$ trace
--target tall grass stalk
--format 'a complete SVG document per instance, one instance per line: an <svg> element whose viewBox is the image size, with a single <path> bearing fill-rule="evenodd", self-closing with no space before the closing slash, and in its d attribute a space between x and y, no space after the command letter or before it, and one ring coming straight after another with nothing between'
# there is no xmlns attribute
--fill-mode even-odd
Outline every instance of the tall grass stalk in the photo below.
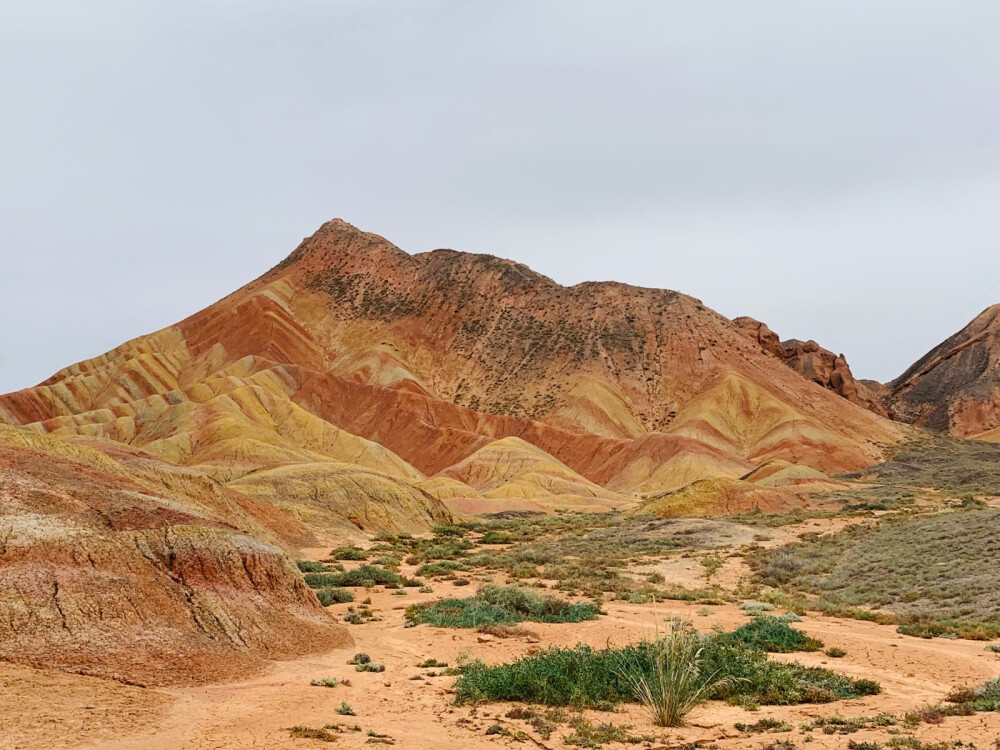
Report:
<svg viewBox="0 0 1000 750"><path fill-rule="evenodd" d="M654 641L646 645L652 661L644 663L635 657L635 651L627 652L617 670L619 675L631 690L635 698L647 708L657 725L665 727L680 727L691 710L707 699L710 692L731 682L731 678L720 675L718 670L710 674L704 674L702 666L703 647L698 633L675 622L669 633L661 638L658 630Z"/></svg>

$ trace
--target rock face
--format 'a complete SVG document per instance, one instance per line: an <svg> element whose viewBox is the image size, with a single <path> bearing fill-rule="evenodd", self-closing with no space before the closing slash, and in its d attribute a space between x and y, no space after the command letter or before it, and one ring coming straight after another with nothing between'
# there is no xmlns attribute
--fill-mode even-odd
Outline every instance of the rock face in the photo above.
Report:
<svg viewBox="0 0 1000 750"><path fill-rule="evenodd" d="M555 498L569 491L593 499L594 485L619 494L674 490L698 479L741 476L762 462L781 458L829 472L859 468L880 459L880 446L898 440L901 428L848 400L858 387L843 363L806 344L779 358L740 326L681 293L609 283L586 283L566 288L516 262L446 250L409 255L382 238L336 219L324 225L271 271L223 300L174 326L132 341L100 357L71 366L37 387L0 397L0 420L44 433L95 437L129 444L267 499L276 495L274 479L287 480L300 470L312 477L318 463L334 469L339 481L323 481L330 495L301 505L299 517L315 519L319 505L336 516L344 477L356 471L370 488L373 473L399 485L382 498L404 493L411 500L405 523L424 529L447 512L439 499L458 497L467 486L471 497L514 498L540 490ZM550 469L512 473L500 483L482 477L482 462L462 463L489 444L494 466L526 466L525 444L548 456L530 457ZM388 518L386 513L355 508L352 518ZM248 473L281 468L281 473L242 481ZM791 359L823 388L786 365Z"/></svg>
<svg viewBox="0 0 1000 750"><path fill-rule="evenodd" d="M309 535L305 529L263 505L189 471L144 458L119 460L92 448L8 427L0 427L0 659L109 677L133 683L159 685L232 679L263 665L264 659L286 657L351 643L349 635L326 614L281 547Z"/></svg>
<svg viewBox="0 0 1000 750"><path fill-rule="evenodd" d="M930 351L892 382L887 384L887 398L894 417L939 431L947 431L956 436L1000 440L1000 326L1000 305L994 305L984 311L960 331Z"/></svg>
<svg viewBox="0 0 1000 750"><path fill-rule="evenodd" d="M794 339L783 341L765 324L749 317L738 317L732 321L749 338L757 343L766 352L777 358L805 378L837 394L851 402L882 416L889 416L889 410L875 391L866 383L855 379L843 354L835 354L811 340L804 342Z"/></svg>

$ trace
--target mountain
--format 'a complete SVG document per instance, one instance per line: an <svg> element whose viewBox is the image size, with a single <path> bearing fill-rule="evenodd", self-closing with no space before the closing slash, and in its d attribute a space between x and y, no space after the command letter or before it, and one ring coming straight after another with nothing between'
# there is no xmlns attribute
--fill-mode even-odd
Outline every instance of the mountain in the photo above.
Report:
<svg viewBox="0 0 1000 750"><path fill-rule="evenodd" d="M260 499L274 498L276 484L323 477L318 504L296 492L286 501L302 519L326 516L374 531L377 521L423 529L449 513L441 500L459 496L546 494L617 502L617 496L676 489L699 479L740 476L763 462L782 459L828 472L857 469L881 458L881 446L899 440L902 428L873 413L845 386L836 393L837 364L819 385L788 366L788 357L748 337L743 327L681 293L603 282L564 287L520 264L490 256L440 250L411 256L380 237L334 219L323 226L275 268L236 292L184 321L62 370L39 386L0 397L0 421L73 440L88 437L124 443L165 461L193 468ZM497 466L521 465L528 447L545 470L489 479L489 462L474 458L489 445ZM407 510L400 516L364 507L368 502L391 504L405 496ZM350 514L337 501L352 493L352 475L367 489L352 496Z"/></svg>
<svg viewBox="0 0 1000 750"><path fill-rule="evenodd" d="M947 431L956 436L1000 441L1000 305L995 305L985 310L960 331L931 350L887 386L886 400L895 418L940 431Z"/></svg>

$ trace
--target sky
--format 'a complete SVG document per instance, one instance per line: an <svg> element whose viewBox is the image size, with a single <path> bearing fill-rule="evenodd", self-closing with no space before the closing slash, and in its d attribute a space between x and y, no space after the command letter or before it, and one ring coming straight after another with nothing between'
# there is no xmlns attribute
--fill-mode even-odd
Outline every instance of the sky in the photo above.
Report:
<svg viewBox="0 0 1000 750"><path fill-rule="evenodd" d="M1000 297L1000 4L993 0L770 0L610 1L388 2L377 0L34 1L0 9L0 275L0 393L34 385L60 368L177 321L219 299L270 268L327 219L340 217L413 253L444 247L516 259L568 286L585 280L613 280L686 292L726 316L752 315L786 338L812 339L846 356L857 377L889 380Z"/></svg>

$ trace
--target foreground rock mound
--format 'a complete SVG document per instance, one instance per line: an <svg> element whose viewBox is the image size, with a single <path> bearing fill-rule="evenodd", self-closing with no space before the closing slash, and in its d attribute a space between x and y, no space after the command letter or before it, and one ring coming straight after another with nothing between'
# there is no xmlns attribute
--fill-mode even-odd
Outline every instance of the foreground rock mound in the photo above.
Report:
<svg viewBox="0 0 1000 750"><path fill-rule="evenodd" d="M309 532L256 502L190 472L132 456L145 465L136 470L96 450L6 427L0 429L0 659L102 676L139 684L175 684L233 679L261 667L264 659L288 657L351 643L345 629L331 621L280 546Z"/></svg>

